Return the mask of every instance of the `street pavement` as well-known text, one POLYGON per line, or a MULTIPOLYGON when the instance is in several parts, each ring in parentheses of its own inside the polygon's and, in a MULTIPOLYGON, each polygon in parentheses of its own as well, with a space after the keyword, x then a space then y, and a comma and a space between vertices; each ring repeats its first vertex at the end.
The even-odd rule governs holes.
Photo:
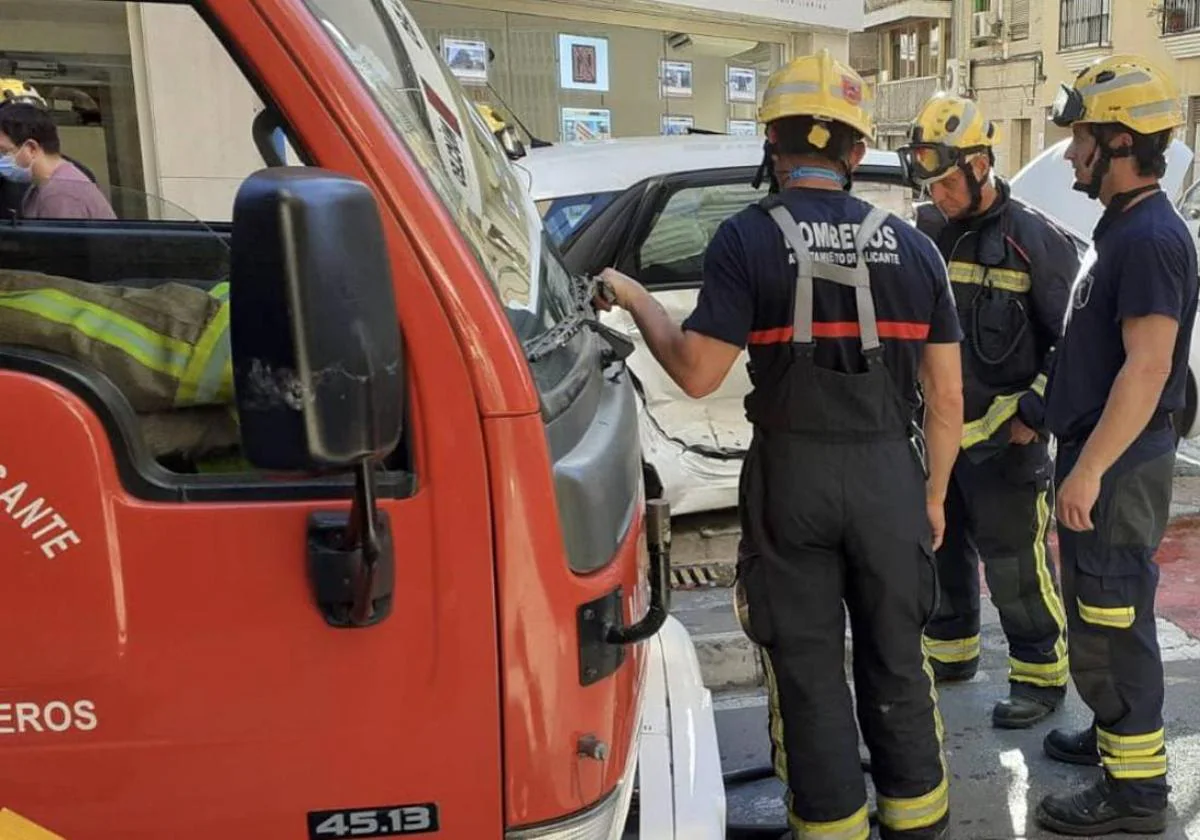
MULTIPOLYGON (((1032 816, 1043 795, 1086 785, 1100 770, 1059 765, 1043 755, 1040 742, 1050 727, 1087 725, 1089 712, 1072 688, 1066 706, 1037 728, 1024 731, 996 731, 989 722, 992 703, 1007 692, 1005 645, 997 615, 985 596, 982 634, 983 654, 979 674, 970 682, 939 687, 939 704, 946 728, 946 753, 951 775, 952 839, 957 840, 1041 840, 1058 836, 1037 829, 1032 816)), ((1200 688, 1200 453, 1183 449, 1177 473, 1173 521, 1158 557, 1162 574, 1158 598, 1159 632, 1167 679, 1165 718, 1172 788, 1170 824, 1163 840, 1200 839, 1200 688)), ((724 770, 728 771, 770 764, 766 727, 766 697, 756 684, 714 691, 724 770)), ((782 788, 774 779, 736 786, 728 791, 729 824, 783 824, 782 788)), ((698 594, 711 601, 718 596, 714 590, 698 594)))

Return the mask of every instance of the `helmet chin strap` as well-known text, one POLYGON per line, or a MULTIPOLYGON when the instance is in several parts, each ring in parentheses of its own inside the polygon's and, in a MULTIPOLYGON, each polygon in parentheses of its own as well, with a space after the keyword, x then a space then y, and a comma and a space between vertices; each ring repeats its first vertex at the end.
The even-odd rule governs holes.
MULTIPOLYGON (((1089 161, 1091 176, 1087 185, 1076 181, 1073 185, 1073 189, 1084 193, 1092 200, 1098 200, 1104 180, 1109 173, 1112 159, 1132 156, 1133 152, 1132 146, 1113 150, 1093 129, 1092 133, 1096 141, 1096 146, 1089 161)), ((1139 188, 1114 195, 1109 207, 1116 205, 1120 209, 1138 195, 1157 186, 1139 188)))
MULTIPOLYGON (((846 191, 850 191, 853 183, 852 167, 848 161, 838 161, 844 173, 839 174, 823 167, 801 166, 793 168, 788 175, 792 179, 797 179, 802 177, 826 179, 839 184, 846 191)), ((764 181, 769 181, 768 193, 773 194, 780 192, 782 188, 775 173, 774 161, 775 153, 775 145, 768 140, 764 144, 764 157, 751 183, 753 189, 759 189, 764 181)))

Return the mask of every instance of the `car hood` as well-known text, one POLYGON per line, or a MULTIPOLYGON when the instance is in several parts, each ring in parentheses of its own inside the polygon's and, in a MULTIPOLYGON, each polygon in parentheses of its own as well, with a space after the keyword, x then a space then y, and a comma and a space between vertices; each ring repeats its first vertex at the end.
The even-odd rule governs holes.
MULTIPOLYGON (((1089 199, 1086 194, 1073 190, 1074 177, 1072 166, 1063 158, 1070 141, 1069 137, 1056 143, 1037 156, 1009 180, 1013 195, 1053 218, 1086 243, 1090 242, 1094 228, 1105 209, 1099 201, 1089 199)), ((1167 170, 1162 180, 1162 187, 1173 202, 1177 202, 1182 193, 1185 176, 1193 156, 1192 150, 1184 143, 1174 139, 1167 152, 1167 170)))

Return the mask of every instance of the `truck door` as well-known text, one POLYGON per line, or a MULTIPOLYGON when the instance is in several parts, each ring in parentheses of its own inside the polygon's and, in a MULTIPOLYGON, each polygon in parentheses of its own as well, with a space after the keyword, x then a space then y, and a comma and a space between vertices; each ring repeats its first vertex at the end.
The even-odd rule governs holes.
POLYGON ((170 302, 209 295, 217 312, 237 273, 231 209, 242 182, 283 148, 293 165, 318 165, 370 181, 337 121, 317 105, 306 76, 278 39, 296 20, 264 22, 255 3, 222 3, 218 15, 182 4, 85 0, 40 4, 0 0, 0 64, 40 69, 46 109, 26 116, 40 133, 21 140, 20 161, 45 160, 55 142, 94 171, 115 219, 84 219, 60 209, 48 217, 5 220, 0 229, 0 571, 6 605, 0 617, 0 805, 69 840, 375 837, 430 833, 451 837, 497 837, 503 832, 496 615, 483 436, 469 376, 446 318, 399 223, 379 202, 404 341, 404 437, 377 474, 379 502, 392 536, 390 610, 376 625, 350 628, 319 601, 316 515, 347 513, 354 477, 258 471, 239 460, 227 393, 228 351, 208 345, 170 302), (184 379, 194 398, 184 407, 155 396, 184 379), (4 52, 7 44, 37 45, 40 57, 4 52))

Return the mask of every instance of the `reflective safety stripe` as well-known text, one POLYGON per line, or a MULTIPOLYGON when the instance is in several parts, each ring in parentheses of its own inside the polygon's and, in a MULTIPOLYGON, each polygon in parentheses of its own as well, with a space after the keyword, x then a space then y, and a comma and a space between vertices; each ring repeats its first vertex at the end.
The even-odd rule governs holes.
POLYGON ((1151 733, 1128 735, 1121 735, 1109 732, 1097 726, 1097 743, 1100 751, 1122 758, 1151 756, 1165 749, 1165 729, 1160 729, 1151 733))
POLYGON ((980 655, 980 635, 976 635, 967 638, 952 640, 938 640, 923 635, 922 644, 924 653, 930 658, 943 663, 963 662, 977 659, 980 655))
POLYGON ((1165 752, 1165 729, 1160 729, 1151 733, 1132 735, 1118 735, 1097 727, 1097 743, 1101 753, 1103 766, 1114 779, 1147 779, 1165 775, 1168 767, 1168 758, 1165 752))
MULTIPOLYGON (((1067 643, 1064 632, 1066 625, 1065 608, 1053 582, 1046 553, 1045 541, 1050 519, 1047 490, 1037 495, 1035 506, 1037 524, 1033 549, 1039 593, 1045 606, 1058 628, 1058 635, 1054 646, 1055 661, 1051 663, 1028 663, 1009 657, 1010 680, 1042 687, 1058 687, 1066 685, 1069 675, 1069 662, 1067 656, 1067 643)), ((1036 379, 1033 388, 1037 389, 1036 379)))
POLYGON ((976 420, 964 424, 961 447, 965 449, 988 440, 999 431, 1001 427, 1017 414, 1020 399, 1025 392, 1003 395, 995 398, 984 416, 976 420))
POLYGON ((1039 374, 1031 384, 1031 390, 1040 397, 1044 397, 1047 384, 1047 376, 1044 374, 1039 374))
POLYGON ((1030 273, 1016 270, 991 268, 971 263, 952 261, 948 267, 951 282, 972 285, 989 285, 997 289, 1018 293, 1028 293, 1032 287, 1030 273))
POLYGON ((1100 607, 1086 604, 1077 597, 1076 601, 1081 619, 1090 624, 1119 629, 1129 629, 1133 624, 1136 617, 1135 608, 1131 606, 1107 607, 1100 607))
POLYGON ((808 822, 792 816, 789 821, 795 838, 820 838, 820 840, 868 840, 870 833, 870 826, 867 806, 863 805, 858 811, 846 818, 831 822, 808 822))
POLYGON ((889 798, 881 795, 877 796, 878 812, 880 823, 895 831, 906 831, 933 826, 947 814, 949 804, 947 779, 943 773, 943 779, 931 792, 915 798, 889 798))
POLYGON ((0 292, 0 308, 25 312, 47 321, 70 327, 88 338, 120 350, 149 370, 176 378, 182 375, 192 354, 192 348, 185 342, 156 332, 130 318, 56 289, 39 289, 35 291, 0 292))
POLYGON ((175 401, 176 406, 222 404, 230 402, 233 398, 233 378, 229 327, 230 315, 229 302, 224 302, 200 337, 188 365, 181 378, 175 401))

